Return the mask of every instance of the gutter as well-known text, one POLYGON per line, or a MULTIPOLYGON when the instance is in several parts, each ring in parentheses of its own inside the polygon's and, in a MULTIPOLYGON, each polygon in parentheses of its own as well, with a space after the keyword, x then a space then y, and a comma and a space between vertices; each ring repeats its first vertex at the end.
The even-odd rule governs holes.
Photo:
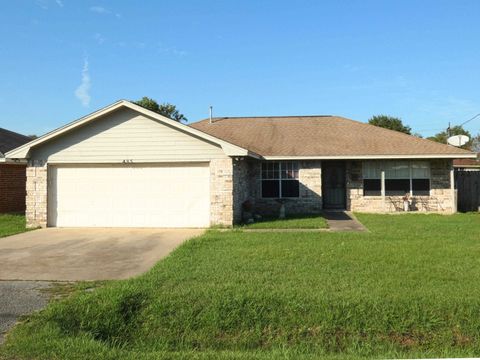
POLYGON ((21 165, 25 165, 29 162, 25 159, 15 159, 2 157, 1 159, 0 157, 0 163, 10 164, 21 165))
POLYGON ((352 160, 363 159, 367 160, 382 159, 464 159, 477 158, 477 154, 473 153, 468 153, 464 154, 439 154, 417 155, 360 155, 320 156, 263 156, 262 158, 265 160, 352 160))

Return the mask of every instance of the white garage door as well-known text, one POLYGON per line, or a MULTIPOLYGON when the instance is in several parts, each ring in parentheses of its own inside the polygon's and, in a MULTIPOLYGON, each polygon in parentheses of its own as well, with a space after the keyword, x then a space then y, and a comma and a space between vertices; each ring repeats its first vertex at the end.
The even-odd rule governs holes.
POLYGON ((48 213, 49 226, 68 227, 208 227, 210 216, 209 168, 207 163, 200 164, 184 164, 106 166, 49 166, 48 213))

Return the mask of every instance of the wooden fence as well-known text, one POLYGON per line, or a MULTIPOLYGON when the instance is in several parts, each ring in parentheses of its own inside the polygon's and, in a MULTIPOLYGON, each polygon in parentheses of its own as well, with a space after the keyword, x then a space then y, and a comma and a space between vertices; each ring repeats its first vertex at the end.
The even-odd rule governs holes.
POLYGON ((480 211, 480 171, 472 171, 456 170, 455 173, 457 192, 457 209, 461 212, 476 211, 480 211))

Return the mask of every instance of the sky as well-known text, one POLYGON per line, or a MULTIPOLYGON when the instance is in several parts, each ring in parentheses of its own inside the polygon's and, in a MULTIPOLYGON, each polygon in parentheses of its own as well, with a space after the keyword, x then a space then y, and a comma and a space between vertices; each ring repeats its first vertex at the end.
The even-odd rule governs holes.
MULTIPOLYGON (((173 0, 149 1, 0 0, 0 126, 20 133, 41 135, 120 99, 135 100, 145 96, 174 104, 192 122, 208 117, 208 108, 212 104, 214 116, 315 115, 323 114, 338 115, 365 122, 373 115, 384 114, 399 117, 416 132, 427 137, 445 129, 449 123, 457 125, 480 113, 480 28, 479 23, 480 1, 405 0, 311 1, 256 0, 190 1, 173 0)), ((464 126, 474 134, 480 133, 480 117, 464 126)))

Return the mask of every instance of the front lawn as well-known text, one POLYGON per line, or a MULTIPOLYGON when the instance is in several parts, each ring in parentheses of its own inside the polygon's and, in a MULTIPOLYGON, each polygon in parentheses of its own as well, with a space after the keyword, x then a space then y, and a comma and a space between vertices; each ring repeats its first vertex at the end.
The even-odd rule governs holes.
POLYGON ((314 229, 327 228, 327 222, 321 215, 315 214, 317 215, 291 215, 284 219, 272 218, 267 217, 262 219, 261 220, 251 224, 246 224, 241 226, 242 228, 253 229, 314 229))
POLYGON ((0 238, 3 237, 23 232, 27 231, 26 227, 25 216, 16 214, 0 214, 0 238))
POLYGON ((371 231, 359 233, 346 232, 256 233, 210 231, 205 235, 187 242, 143 276, 125 281, 112 281, 92 292, 79 291, 68 299, 51 303, 48 308, 15 328, 0 351, 0 358, 13 359, 156 359, 160 358, 177 359, 273 359, 284 358, 293 359, 326 358, 345 359, 366 358, 471 357, 480 355, 480 214, 461 214, 450 216, 409 214, 397 215, 373 215, 357 214, 358 219, 371 231))

